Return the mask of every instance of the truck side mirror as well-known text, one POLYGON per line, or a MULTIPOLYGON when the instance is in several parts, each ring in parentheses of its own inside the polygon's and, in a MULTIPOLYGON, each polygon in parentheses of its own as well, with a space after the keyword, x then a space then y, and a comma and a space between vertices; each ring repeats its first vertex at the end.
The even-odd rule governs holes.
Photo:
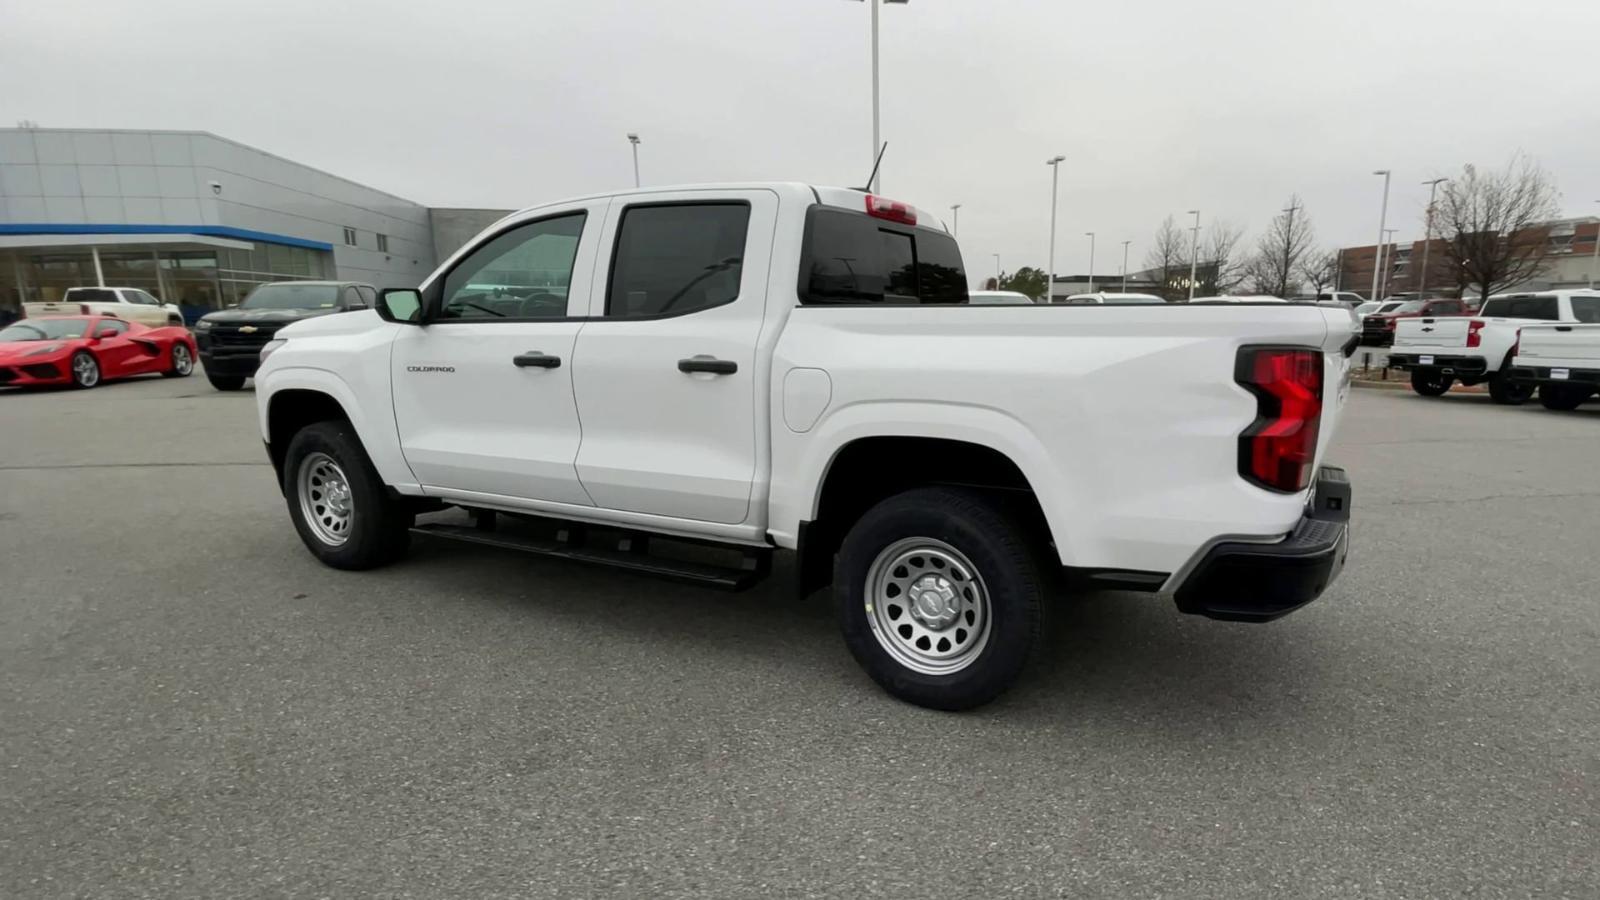
POLYGON ((421 318, 424 305, 421 293, 414 289, 384 289, 379 294, 374 307, 379 316, 386 321, 404 324, 421 324, 421 318))

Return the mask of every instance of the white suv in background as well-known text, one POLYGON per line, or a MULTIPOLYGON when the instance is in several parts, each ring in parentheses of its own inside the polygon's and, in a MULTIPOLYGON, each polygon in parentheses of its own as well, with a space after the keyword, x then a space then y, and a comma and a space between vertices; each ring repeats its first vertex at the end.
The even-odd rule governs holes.
POLYGON ((60 301, 31 302, 23 305, 24 316, 91 315, 104 315, 155 327, 184 324, 181 312, 177 305, 163 302, 142 289, 126 287, 74 287, 67 290, 60 301))

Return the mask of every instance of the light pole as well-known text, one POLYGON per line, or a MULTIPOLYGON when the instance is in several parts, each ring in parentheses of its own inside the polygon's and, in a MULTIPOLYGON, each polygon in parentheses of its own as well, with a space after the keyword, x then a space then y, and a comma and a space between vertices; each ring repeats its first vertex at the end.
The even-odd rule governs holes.
POLYGON ((1000 253, 993 253, 992 256, 994 257, 996 269, 995 284, 995 290, 1001 290, 1001 274, 1000 253))
POLYGON ((1048 257, 1048 279, 1043 303, 1049 304, 1053 302, 1053 286, 1055 274, 1054 264, 1057 212, 1057 199, 1059 164, 1066 157, 1058 155, 1046 161, 1052 169, 1052 185, 1050 215, 1050 231, 1048 257))
POLYGON ((950 208, 953 214, 952 237, 958 237, 959 233, 959 210, 962 204, 958 203, 952 205, 950 208))
MULTIPOLYGON (((872 145, 868 161, 876 166, 881 145, 880 134, 879 50, 879 0, 866 0, 871 9, 871 92, 872 114, 872 145)), ((875 174, 868 188, 873 193, 879 193, 881 178, 875 174)), ((905 4, 910 0, 880 0, 884 4, 905 4)))
MULTIPOLYGON (((1591 270, 1589 276, 1589 287, 1591 290, 1595 288, 1597 270, 1600 270, 1600 223, 1597 223, 1597 230, 1594 241, 1591 270)), ((1600 203, 1600 200, 1596 200, 1595 203, 1600 203)))
POLYGON ((1127 290, 1128 260, 1129 246, 1132 240, 1126 240, 1122 242, 1124 247, 1124 251, 1122 267, 1122 275, 1121 292, 1126 294, 1127 290))
POLYGON ((1386 214, 1391 175, 1391 170, 1375 170, 1372 174, 1384 176, 1384 185, 1383 196, 1380 214, 1380 223, 1377 248, 1378 258, 1374 269, 1370 300, 1379 300, 1383 299, 1378 295, 1380 272, 1382 267, 1383 241, 1386 223, 1386 214))
POLYGON ((636 189, 641 186, 639 170, 639 150, 640 138, 637 133, 628 133, 627 137, 632 147, 635 182, 636 189))
POLYGON ((1438 184, 1448 180, 1444 178, 1438 178, 1422 183, 1430 187, 1430 197, 1425 215, 1424 249, 1421 268, 1418 275, 1418 292, 1425 300, 1426 290, 1426 281, 1428 274, 1429 253, 1431 245, 1432 224, 1434 209, 1435 196, 1438 184))
POLYGON ((1389 270, 1392 265, 1391 259, 1387 254, 1388 245, 1392 242, 1392 235, 1396 233, 1397 229, 1385 229, 1383 245, 1385 263, 1383 269, 1381 290, 1384 296, 1388 296, 1389 280, 1389 270))
POLYGON ((1095 232, 1091 231, 1084 234, 1090 238, 1089 272, 1088 270, 1088 293, 1094 293, 1094 272, 1095 250, 1095 232))
POLYGON ((1192 303, 1195 293, 1197 273, 1198 243, 1198 236, 1200 228, 1200 211, 1196 209, 1188 212, 1194 216, 1195 222, 1191 229, 1192 233, 1191 271, 1189 285, 1188 298, 1192 303))

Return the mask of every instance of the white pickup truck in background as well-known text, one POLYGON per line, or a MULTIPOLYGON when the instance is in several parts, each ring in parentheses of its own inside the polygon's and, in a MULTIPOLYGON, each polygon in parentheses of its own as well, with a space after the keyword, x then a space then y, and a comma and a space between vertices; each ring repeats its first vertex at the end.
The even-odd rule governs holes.
POLYGON ((1573 410, 1600 391, 1600 323, 1600 318, 1590 318, 1584 324, 1562 325, 1532 325, 1523 327, 1513 362, 1512 376, 1521 382, 1537 385, 1540 401, 1549 410, 1573 410))
POLYGON ((1039 643, 1047 593, 1060 573, 1089 586, 1171 594, 1181 611, 1234 621, 1274 620, 1319 596, 1346 558, 1350 489, 1342 470, 1322 465, 1346 398, 1355 319, 1347 305, 970 305, 960 249, 935 218, 904 204, 847 189, 768 183, 656 189, 590 197, 528 209, 496 223, 448 259, 418 290, 384 290, 375 310, 300 321, 277 332, 256 375, 260 426, 295 528, 310 551, 329 566, 360 570, 400 558, 413 532, 647 572, 712 586, 744 588, 767 574, 774 551, 792 552, 802 593, 833 583, 846 644, 878 684, 907 701, 950 710, 988 702, 1016 678, 1039 643), (416 515, 450 507, 470 513, 419 523, 416 515))
POLYGON ((1532 383, 1509 376, 1511 354, 1522 327, 1549 322, 1600 322, 1600 290, 1562 290, 1531 293, 1501 294, 1489 298, 1475 315, 1405 319, 1398 322, 1388 365, 1411 372, 1412 389, 1424 396, 1443 396, 1456 381, 1468 386, 1487 382, 1493 401, 1505 404, 1521 404, 1533 395, 1532 383))
POLYGON ((104 315, 135 322, 151 327, 180 326, 185 324, 180 309, 176 304, 164 303, 142 289, 124 287, 74 287, 66 290, 61 300, 23 303, 23 315, 35 317, 65 315, 104 315))

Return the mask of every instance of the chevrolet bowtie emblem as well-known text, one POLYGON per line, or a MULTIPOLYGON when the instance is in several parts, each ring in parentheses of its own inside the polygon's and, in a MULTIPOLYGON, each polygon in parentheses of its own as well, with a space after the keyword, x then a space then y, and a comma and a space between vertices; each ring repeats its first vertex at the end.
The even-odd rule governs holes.
POLYGON ((240 327, 239 331, 242 333, 253 333, 258 330, 256 326, 250 325, 247 325, 240 327))

